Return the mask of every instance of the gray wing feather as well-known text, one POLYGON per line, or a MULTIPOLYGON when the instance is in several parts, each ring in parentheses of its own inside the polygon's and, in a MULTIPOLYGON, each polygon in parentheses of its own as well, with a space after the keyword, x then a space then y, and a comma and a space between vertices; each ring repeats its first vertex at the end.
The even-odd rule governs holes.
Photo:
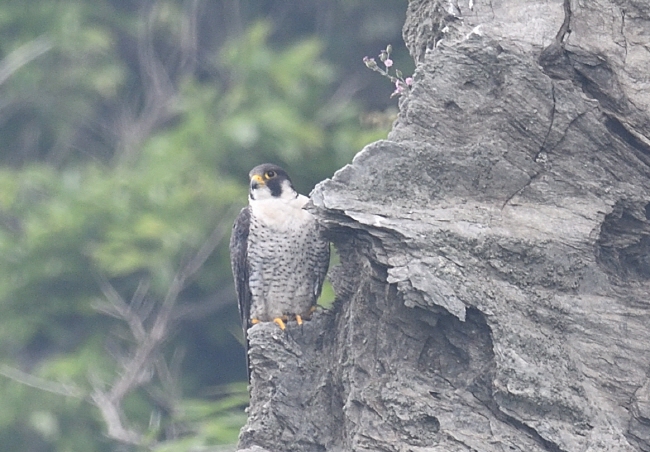
POLYGON ((231 264, 234 280, 245 343, 247 369, 250 379, 250 371, 248 359, 248 343, 247 330, 251 326, 250 319, 251 301, 252 297, 249 285, 248 252, 248 239, 250 224, 250 207, 245 207, 240 212, 233 226, 230 242, 230 250, 231 264))
POLYGON ((314 305, 322 292, 323 283, 324 284, 328 269, 330 260, 330 245, 328 240, 323 237, 323 232, 322 228, 319 224, 317 233, 322 241, 319 245, 316 254, 316 264, 314 269, 315 271, 316 283, 314 288, 315 292, 314 305))

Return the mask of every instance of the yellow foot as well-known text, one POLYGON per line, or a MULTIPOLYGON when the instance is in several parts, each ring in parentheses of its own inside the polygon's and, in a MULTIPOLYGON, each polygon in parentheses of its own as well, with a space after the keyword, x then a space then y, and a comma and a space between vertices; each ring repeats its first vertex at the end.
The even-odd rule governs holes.
POLYGON ((251 320, 251 324, 253 324, 253 325, 261 322, 260 321, 260 320, 256 318, 254 318, 251 320))
POLYGON ((296 321, 298 325, 302 325, 303 323, 302 317, 300 315, 296 314, 295 319, 296 317, 296 321))
POLYGON ((278 317, 273 319, 273 322, 277 324, 280 328, 280 329, 284 331, 286 327, 284 322, 282 318, 278 317))

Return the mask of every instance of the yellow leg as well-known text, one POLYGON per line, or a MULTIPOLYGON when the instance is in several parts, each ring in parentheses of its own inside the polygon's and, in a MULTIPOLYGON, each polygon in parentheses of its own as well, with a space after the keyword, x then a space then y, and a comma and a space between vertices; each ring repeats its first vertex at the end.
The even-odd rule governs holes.
POLYGON ((260 321, 260 320, 256 318, 254 318, 251 320, 251 324, 253 324, 253 325, 261 322, 260 321))
POLYGON ((286 327, 284 322, 282 318, 278 317, 279 318, 274 318, 273 321, 275 323, 280 327, 280 329, 284 331, 286 327))
POLYGON ((298 325, 302 325, 303 323, 302 317, 300 315, 296 314, 296 321, 298 325))

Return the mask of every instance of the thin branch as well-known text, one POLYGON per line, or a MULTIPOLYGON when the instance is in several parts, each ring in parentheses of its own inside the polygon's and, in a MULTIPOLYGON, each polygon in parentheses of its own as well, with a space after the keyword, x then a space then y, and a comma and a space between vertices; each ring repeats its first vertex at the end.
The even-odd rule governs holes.
MULTIPOLYGON (((161 383, 169 389, 171 384, 169 380, 173 376, 159 354, 159 348, 167 338, 170 323, 177 319, 174 313, 179 294, 186 286, 187 280, 195 274, 225 237, 229 228, 227 224, 221 223, 212 232, 191 260, 175 275, 168 291, 149 331, 144 326, 143 321, 106 280, 100 282, 103 292, 110 301, 112 309, 108 311, 126 320, 137 342, 135 353, 124 363, 122 372, 107 392, 96 385, 92 395, 93 402, 98 407, 107 426, 109 436, 119 441, 129 444, 142 444, 142 435, 124 426, 121 404, 124 397, 153 378, 154 372, 158 374, 161 383)), ((144 299, 146 291, 141 284, 132 300, 144 299)))
POLYGON ((0 375, 17 382, 30 387, 51 393, 61 395, 68 397, 81 398, 84 396, 84 392, 76 386, 53 381, 41 378, 4 364, 0 365, 0 375))
POLYGON ((107 430, 108 436, 121 442, 128 444, 141 446, 143 442, 142 435, 135 431, 124 427, 120 407, 111 401, 107 395, 96 389, 92 395, 92 402, 98 407, 107 426, 107 430))
MULTIPOLYGON (((146 333, 142 320, 134 311, 131 306, 127 304, 110 282, 101 275, 97 275, 102 292, 109 303, 95 304, 94 307, 99 311, 125 321, 128 325, 135 339, 139 342, 145 339, 146 333)), ((143 297, 142 288, 148 288, 148 284, 145 284, 141 281, 132 299, 143 297)))
POLYGON ((134 112, 124 111, 119 130, 119 148, 116 156, 119 163, 128 163, 136 154, 142 142, 146 140, 157 126, 172 116, 172 106, 178 101, 178 94, 170 75, 165 66, 157 56, 154 46, 154 34, 155 20, 158 8, 155 2, 148 12, 143 11, 140 23, 141 28, 138 38, 138 64, 143 82, 144 102, 141 108, 133 107, 134 112))
POLYGON ((193 73, 196 67, 198 50, 198 25, 200 14, 200 7, 203 0, 189 0, 185 5, 186 12, 181 19, 180 47, 181 53, 179 67, 181 73, 193 73))
POLYGON ((172 283, 167 293, 155 322, 151 330, 151 336, 155 338, 159 339, 165 336, 167 327, 175 304, 180 293, 184 289, 186 281, 194 275, 201 267, 230 230, 230 225, 223 222, 215 228, 199 250, 191 260, 175 275, 172 283))
POLYGON ((141 308, 150 287, 151 283, 150 278, 141 279, 136 290, 132 297, 130 305, 132 310, 138 311, 141 308))
POLYGON ((0 63, 0 86, 4 83, 16 72, 21 68, 53 48, 53 41, 48 35, 43 35, 19 47, 7 55, 0 63))
POLYGON ((234 302, 234 300, 228 296, 232 292, 232 288, 228 287, 227 289, 222 289, 199 301, 191 303, 186 303, 181 306, 178 306, 174 311, 172 321, 176 323, 183 321, 199 320, 204 318, 219 311, 229 304, 234 302))
POLYGON ((165 410, 171 412, 175 410, 177 405, 176 401, 181 397, 181 392, 178 383, 180 375, 180 365, 185 355, 185 350, 179 347, 174 351, 170 365, 161 357, 155 360, 155 367, 160 384, 160 388, 147 388, 149 395, 165 410))

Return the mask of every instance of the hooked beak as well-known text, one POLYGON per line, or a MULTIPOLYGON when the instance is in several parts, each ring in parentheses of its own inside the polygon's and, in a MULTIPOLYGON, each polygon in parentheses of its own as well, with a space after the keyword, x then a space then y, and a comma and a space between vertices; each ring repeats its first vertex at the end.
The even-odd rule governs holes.
POLYGON ((259 185, 264 185, 265 183, 262 177, 262 176, 256 174, 252 176, 251 175, 250 186, 252 190, 258 189, 259 185))

